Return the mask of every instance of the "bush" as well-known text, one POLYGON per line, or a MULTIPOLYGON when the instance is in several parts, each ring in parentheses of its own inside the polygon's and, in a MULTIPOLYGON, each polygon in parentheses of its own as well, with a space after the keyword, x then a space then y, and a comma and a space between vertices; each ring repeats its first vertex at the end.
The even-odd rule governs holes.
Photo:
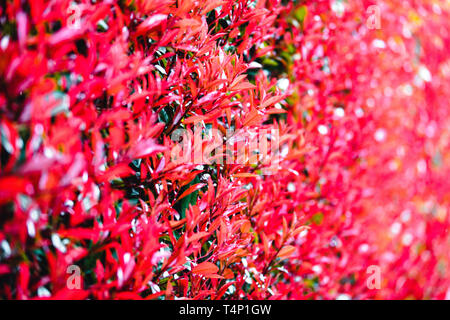
POLYGON ((405 5, 403 1, 381 1, 369 11, 372 1, 258 1, 234 0, 202 1, 187 0, 53 1, 8 1, 1 7, 0 82, 1 147, 0 198, 0 297, 8 299, 48 298, 65 299, 229 299, 444 298, 448 287, 448 183, 446 178, 449 140, 447 102, 450 68, 445 49, 449 43, 449 6, 420 1, 405 5), (381 268, 381 288, 373 288, 367 283, 369 266, 381 268), (251 143, 254 135, 271 145, 265 151, 251 143), (381 27, 371 23, 381 7, 381 27))

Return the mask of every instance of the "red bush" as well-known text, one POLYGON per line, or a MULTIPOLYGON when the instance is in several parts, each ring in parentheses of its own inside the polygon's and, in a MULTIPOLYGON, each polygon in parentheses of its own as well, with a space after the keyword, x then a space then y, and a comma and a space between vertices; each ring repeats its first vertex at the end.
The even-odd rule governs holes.
POLYGON ((449 4, 426 1, 264 1, 224 0, 212 1, 176 0, 66 1, 7 1, 0 9, 0 75, 1 153, 0 190, 0 297, 10 299, 46 298, 69 299, 153 299, 158 298, 223 299, 446 298, 449 282, 448 226, 449 192, 449 128, 448 102, 450 63, 445 50, 450 44, 449 4), (267 150, 268 163, 257 154, 254 162, 250 140, 234 151, 235 161, 216 161, 229 151, 210 134, 231 132, 270 132, 269 140, 280 148, 267 150), (193 153, 204 157, 197 161, 177 161, 181 143, 194 146, 193 153), (381 270, 380 288, 372 288, 368 283, 371 265, 381 270), (177 132, 192 133, 191 141, 173 139, 177 132), (77 266, 81 272, 80 283, 72 282, 77 266), (380 25, 373 24, 378 12, 380 25), (250 144, 249 154, 241 152, 250 144))

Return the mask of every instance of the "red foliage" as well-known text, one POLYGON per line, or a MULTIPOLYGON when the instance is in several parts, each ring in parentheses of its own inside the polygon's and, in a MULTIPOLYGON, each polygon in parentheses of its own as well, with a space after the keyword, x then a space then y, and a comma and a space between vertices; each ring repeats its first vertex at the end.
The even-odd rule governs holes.
MULTIPOLYGON (((0 297, 10 299, 48 298, 63 299, 153 299, 157 298, 222 299, 446 298, 450 297, 448 237, 450 131, 448 102, 450 62, 445 51, 450 44, 450 6, 439 1, 331 1, 163 0, 79 1, 13 0, 0 7, 0 100, 1 156, 0 187, 0 297), (211 131, 278 130, 280 138, 279 162, 198 164, 173 162, 173 153, 179 146, 171 138, 178 129, 194 131, 200 127, 205 135, 211 131), (381 267, 381 289, 368 287, 368 266, 381 267), (369 28, 367 8, 376 3, 380 9, 381 27, 369 28), (69 266, 76 265, 82 270, 80 288, 68 288, 69 266)), ((210 139, 200 144, 201 152, 216 142, 210 139)))

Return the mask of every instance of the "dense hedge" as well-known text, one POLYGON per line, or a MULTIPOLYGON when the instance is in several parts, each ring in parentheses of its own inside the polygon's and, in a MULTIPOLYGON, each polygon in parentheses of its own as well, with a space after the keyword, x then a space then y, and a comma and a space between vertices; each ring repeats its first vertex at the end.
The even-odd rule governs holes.
POLYGON ((12 299, 44 298, 81 299, 170 299, 174 298, 221 299, 445 298, 450 279, 448 241, 450 116, 448 107, 450 66, 446 50, 450 45, 450 6, 444 1, 337 1, 159 0, 82 1, 6 0, 0 9, 0 104, 1 138, 0 206, 0 297, 12 299), (203 135, 200 152, 211 156, 212 132, 261 130, 279 135, 279 150, 269 150, 270 161, 188 161, 174 161, 173 153, 180 150, 180 141, 172 139, 179 130, 203 135), (371 287, 367 282, 371 265, 381 269, 380 289, 371 287), (81 272, 81 283, 71 282, 77 266, 81 272))

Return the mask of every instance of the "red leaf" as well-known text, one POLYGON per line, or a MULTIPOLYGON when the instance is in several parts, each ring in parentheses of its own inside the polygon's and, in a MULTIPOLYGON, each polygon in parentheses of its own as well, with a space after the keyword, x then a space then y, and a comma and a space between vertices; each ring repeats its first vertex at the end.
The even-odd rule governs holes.
POLYGON ((126 176, 131 175, 135 173, 128 165, 122 163, 112 167, 108 169, 105 173, 98 177, 98 181, 103 182, 111 180, 114 178, 120 178, 126 176))
POLYGON ((165 151, 167 148, 163 146, 157 144, 154 139, 146 139, 148 140, 141 141, 131 148, 129 152, 129 156, 133 159, 146 157, 151 156, 157 153, 165 151))
POLYGON ((219 269, 216 265, 210 262, 204 262, 192 268, 192 273, 206 276, 208 275, 212 275, 217 273, 219 269))
POLYGON ((295 252, 296 248, 296 247, 290 245, 283 247, 279 252, 277 256, 277 257, 282 258, 286 258, 293 254, 295 252))
POLYGON ((167 20, 167 15, 163 14, 156 14, 149 17, 143 22, 138 26, 137 30, 138 34, 143 34, 141 33, 147 32, 160 25, 163 21, 167 20))
POLYGON ((199 183, 191 186, 180 195, 177 200, 178 201, 182 199, 188 195, 202 188, 202 187, 206 185, 203 183, 199 183))

